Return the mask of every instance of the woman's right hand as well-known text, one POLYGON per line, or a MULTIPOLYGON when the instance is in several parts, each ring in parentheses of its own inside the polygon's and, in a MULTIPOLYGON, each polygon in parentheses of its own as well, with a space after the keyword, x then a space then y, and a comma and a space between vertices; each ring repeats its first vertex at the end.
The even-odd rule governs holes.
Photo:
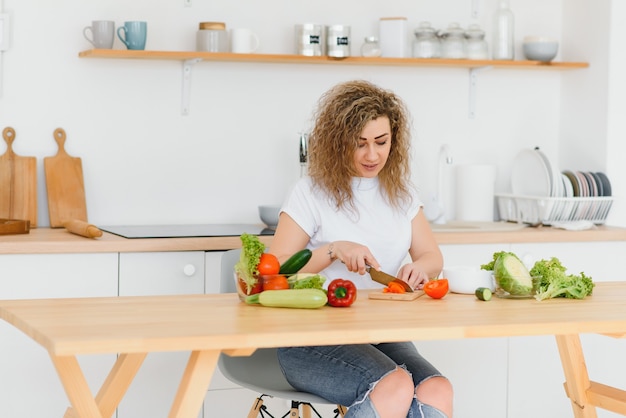
POLYGON ((345 264, 349 272, 357 272, 363 276, 366 272, 366 268, 370 266, 376 269, 381 269, 379 264, 367 246, 357 243, 349 241, 333 241, 329 246, 329 251, 332 251, 332 256, 345 264))

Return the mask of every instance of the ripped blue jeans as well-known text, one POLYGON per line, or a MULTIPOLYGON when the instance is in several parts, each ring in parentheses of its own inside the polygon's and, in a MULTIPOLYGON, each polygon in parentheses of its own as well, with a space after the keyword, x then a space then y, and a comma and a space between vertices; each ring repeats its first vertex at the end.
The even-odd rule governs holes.
MULTIPOLYGON (((414 386, 432 377, 442 376, 440 372, 419 354, 413 342, 366 344, 354 345, 297 347, 282 348, 278 349, 278 359, 286 379, 294 388, 321 396, 331 402, 343 405, 349 408, 345 418, 380 418, 369 398, 369 394, 374 384, 397 367, 403 365, 412 375, 414 386)), ((448 418, 441 411, 414 398, 406 418, 448 418)))

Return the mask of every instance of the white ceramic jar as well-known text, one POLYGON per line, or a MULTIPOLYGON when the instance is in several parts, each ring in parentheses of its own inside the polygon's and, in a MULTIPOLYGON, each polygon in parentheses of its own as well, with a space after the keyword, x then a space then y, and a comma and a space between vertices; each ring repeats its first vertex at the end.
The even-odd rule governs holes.
POLYGON ((407 27, 407 17, 390 17, 388 18, 380 18, 379 23, 379 41, 383 58, 384 57, 407 57, 407 51, 408 39, 406 25, 407 27))
POLYGON ((229 47, 228 42, 228 35, 225 23, 221 22, 200 22, 196 37, 196 47, 197 51, 208 52, 228 52, 229 47))

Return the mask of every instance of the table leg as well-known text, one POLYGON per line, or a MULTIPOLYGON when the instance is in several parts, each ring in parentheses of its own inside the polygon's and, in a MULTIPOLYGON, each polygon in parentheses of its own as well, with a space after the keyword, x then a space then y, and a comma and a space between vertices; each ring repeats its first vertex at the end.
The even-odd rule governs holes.
POLYGON ((220 350, 205 350, 203 351, 193 351, 191 354, 169 415, 168 418, 196 418, 199 412, 209 386, 211 378, 219 357, 220 350))
POLYGON ((587 392, 591 386, 587 370, 579 336, 575 333, 570 335, 556 335, 556 339, 563 368, 566 380, 565 386, 568 397, 570 398, 575 418, 597 418, 596 408, 588 399, 587 392))
POLYGON ((78 417, 103 418, 103 417, 93 397, 75 356, 51 356, 66 393, 78 417))
POLYGON ((117 360, 94 400, 75 357, 59 357, 51 356, 72 405, 65 413, 64 418, 90 417, 100 417, 107 418, 112 416, 148 353, 134 353, 130 354, 120 354, 117 360), (91 409, 94 404, 98 411, 98 415, 91 409), (78 407, 84 403, 84 407, 78 407))

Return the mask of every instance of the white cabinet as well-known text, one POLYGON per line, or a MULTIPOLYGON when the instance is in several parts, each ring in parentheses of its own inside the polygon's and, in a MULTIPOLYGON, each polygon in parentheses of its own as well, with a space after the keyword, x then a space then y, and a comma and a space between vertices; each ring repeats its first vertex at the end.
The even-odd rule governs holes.
MULTIPOLYGON (((200 251, 182 252, 121 253, 119 261, 119 296, 183 294, 203 294, 205 279, 204 252, 200 251)), ((173 401, 190 353, 186 352, 166 352, 162 353, 150 353, 147 357, 118 408, 118 418, 153 418, 166 417, 173 401)), ((201 411, 198 417, 202 417, 201 411)))
MULTIPOLYGON (((0 255, 0 299, 12 299, 117 296, 118 264, 118 253, 101 253, 99 254, 34 254, 0 255)), ((4 321, 0 322, 0 417, 23 418, 61 416, 70 404, 48 354, 41 346, 4 321)), ((115 355, 93 355, 78 357, 91 390, 95 393, 101 385, 115 361, 115 355)))

